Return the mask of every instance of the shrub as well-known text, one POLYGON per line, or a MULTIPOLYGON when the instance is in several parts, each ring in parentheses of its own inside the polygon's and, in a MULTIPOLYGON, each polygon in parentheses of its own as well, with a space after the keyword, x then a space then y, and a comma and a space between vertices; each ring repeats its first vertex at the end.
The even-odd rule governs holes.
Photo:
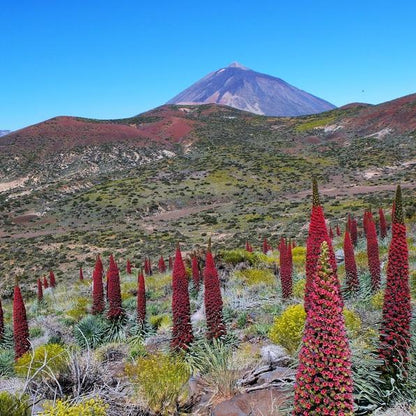
POLYGON ((96 315, 89 315, 84 318, 75 326, 74 331, 74 336, 78 345, 83 348, 95 348, 101 344, 104 339, 106 326, 102 319, 96 315))
POLYGON ((251 266, 255 263, 256 255, 243 249, 236 249, 234 250, 229 250, 221 252, 221 257, 224 262, 227 263, 234 265, 244 262, 248 262, 251 266))
POLYGON ((18 395, 14 395, 4 391, 0 393, 0 415, 21 416, 30 416, 31 412, 28 397, 26 396, 19 397, 18 395))
POLYGON ((189 369, 186 363, 178 356, 167 355, 158 353, 144 357, 138 358, 135 363, 126 365, 126 373, 131 382, 135 384, 139 392, 145 400, 148 407, 154 412, 163 415, 167 415, 174 414, 177 409, 186 399, 187 395, 184 388, 190 376, 189 369))
POLYGON ((50 404, 45 406, 45 410, 38 415, 40 416, 80 416, 78 415, 87 416, 106 416, 107 412, 108 405, 104 403, 103 399, 94 398, 90 398, 92 399, 85 400, 79 403, 72 403, 69 401, 57 400, 55 405, 50 404))
POLYGON ((357 336, 361 328, 361 319, 357 313, 348 309, 344 308, 343 311, 344 319, 346 328, 351 335, 353 336, 357 336))
POLYGON ((294 284, 293 289, 293 293, 294 297, 301 299, 303 299, 305 291, 306 279, 304 278, 299 280, 294 284))
POLYGON ((264 269, 247 269, 236 272, 235 275, 237 278, 242 279, 249 285, 259 285, 257 284, 276 285, 276 278, 270 270, 264 269))
POLYGON ((165 314, 162 314, 158 315, 150 316, 149 321, 151 325, 155 330, 162 329, 167 329, 171 327, 172 325, 172 320, 170 316, 165 314))
POLYGON ((306 313, 302 304, 298 304, 296 305, 292 305, 286 308, 281 315, 276 318, 272 327, 269 333, 269 337, 271 341, 286 348, 290 354, 295 353, 299 346, 301 341, 306 317, 306 313))
POLYGON ((12 349, 0 349, 0 377, 5 377, 12 376, 14 373, 14 353, 12 349))
POLYGON ((306 247, 298 246, 297 246, 292 249, 292 252, 293 264, 297 266, 302 266, 305 264, 306 258, 306 247))
POLYGON ((58 344, 47 344, 39 347, 32 351, 26 353, 15 362, 15 372, 20 376, 25 377, 29 374, 31 376, 50 377, 51 373, 55 375, 65 370, 68 366, 68 357, 67 352, 64 347, 58 344))
POLYGON ((371 307, 376 310, 381 310, 383 306, 384 298, 384 292, 383 290, 379 290, 371 296, 370 303, 371 307))
POLYGON ((78 321, 86 315, 89 301, 89 299, 85 297, 77 297, 74 303, 74 307, 67 311, 66 314, 68 316, 77 322, 78 321))

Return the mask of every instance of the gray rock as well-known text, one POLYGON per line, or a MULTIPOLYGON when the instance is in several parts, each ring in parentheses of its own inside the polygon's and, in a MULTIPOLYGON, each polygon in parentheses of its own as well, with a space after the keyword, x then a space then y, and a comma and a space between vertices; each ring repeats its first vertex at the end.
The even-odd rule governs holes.
POLYGON ((286 350, 281 346, 273 344, 269 344, 262 347, 260 351, 263 363, 268 364, 275 366, 279 365, 284 366, 290 359, 290 358, 286 350))
POLYGON ((338 263, 342 263, 344 260, 344 253, 343 249, 338 249, 335 253, 336 262, 338 263))

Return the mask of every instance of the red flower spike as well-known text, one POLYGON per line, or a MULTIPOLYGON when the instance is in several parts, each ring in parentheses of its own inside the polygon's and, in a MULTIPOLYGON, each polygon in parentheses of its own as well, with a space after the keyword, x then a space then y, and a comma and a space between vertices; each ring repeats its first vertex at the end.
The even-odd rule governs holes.
POLYGON ((105 308, 104 292, 103 281, 103 266, 101 260, 99 256, 97 256, 95 267, 93 273, 93 297, 92 314, 99 314, 103 312, 105 308))
POLYGON ((128 274, 132 274, 132 267, 131 263, 129 259, 127 259, 126 268, 126 273, 128 274))
POLYGON ((56 281, 54 273, 52 270, 50 270, 49 275, 49 277, 50 287, 54 288, 56 285, 56 281))
POLYGON ((163 256, 161 256, 158 263, 158 269, 160 273, 165 273, 166 271, 166 266, 163 256))
POLYGON ((337 223, 336 228, 336 232, 337 236, 341 236, 341 233, 339 225, 337 223))
POLYGON ((37 298, 38 302, 42 302, 43 298, 43 289, 41 280, 38 277, 37 282, 37 298))
POLYGON ((107 313, 107 318, 111 320, 116 320, 124 315, 124 311, 121 304, 122 303, 121 296, 120 280, 119 271, 115 261, 112 255, 110 257, 108 276, 108 295, 109 309, 107 313))
POLYGON ((280 274, 282 290, 282 295, 283 299, 288 299, 292 294, 292 261, 291 246, 290 241, 287 245, 283 237, 279 245, 280 257, 280 274))
POLYGON ((29 331, 25 307, 23 299, 21 293, 20 288, 17 283, 14 289, 13 310, 13 332, 14 336, 15 356, 16 360, 24 354, 30 350, 29 331))
POLYGON ((210 240, 206 254, 205 266, 203 274, 204 278, 204 299, 207 327, 207 338, 209 339, 218 338, 226 334, 226 328, 223 319, 223 314, 222 312, 223 304, 218 273, 216 268, 211 250, 210 240))
POLYGON ((372 290, 375 291, 379 289, 380 285, 380 273, 381 275, 380 266, 379 251, 377 237, 377 233, 375 224, 373 220, 371 212, 367 212, 365 224, 366 224, 366 228, 367 250, 368 264, 371 276, 371 280, 372 290))
POLYGON ((333 252, 332 244, 327 231, 323 209, 320 205, 320 201, 318 191, 316 180, 314 178, 313 183, 313 197, 312 195, 313 202, 307 242, 306 265, 306 272, 305 299, 304 303, 306 312, 308 311, 311 288, 314 276, 322 242, 325 241, 328 243, 330 264, 335 273, 337 269, 334 251, 333 252))
POLYGON ((145 286, 145 282, 143 272, 141 270, 138 276, 138 283, 137 304, 137 318, 138 324, 142 327, 144 327, 146 315, 146 303, 145 286))
POLYGON ((82 281, 84 280, 84 278, 82 266, 81 266, 79 270, 79 280, 82 281))
POLYGON ((402 204, 401 189, 399 185, 396 192, 394 214, 392 225, 392 237, 388 255, 387 278, 383 308, 382 322, 380 330, 380 341, 379 354, 384 362, 383 370, 386 375, 397 378, 397 374, 401 371, 405 376, 408 365, 410 341, 411 343, 410 325, 412 312, 411 311, 411 300, 409 282, 409 272, 408 249, 402 204), (399 362, 403 368, 399 370, 399 362))
POLYGON ((346 230, 344 238, 344 258, 346 278, 346 284, 348 291, 353 292, 357 292, 359 289, 359 283, 357 269, 352 242, 350 237, 350 233, 346 230))
POLYGON ((310 307, 307 314, 301 349, 299 356, 299 363, 296 376, 294 405, 293 416, 331 415, 338 416, 353 416, 353 383, 351 367, 351 354, 345 327, 342 302, 339 291, 339 282, 336 274, 331 265, 330 249, 328 244, 325 240, 321 246, 321 250, 314 275, 310 295, 310 307))
POLYGON ((46 290, 49 286, 49 284, 47 279, 45 275, 43 278, 43 286, 46 290))
POLYGON ((383 208, 379 208, 379 214, 380 232, 380 236, 382 239, 386 238, 387 234, 387 224, 384 213, 382 209, 383 208))
POLYGON ((190 314, 190 306, 188 288, 188 280, 179 245, 179 243, 177 246, 172 275, 172 287, 173 291, 172 296, 172 305, 173 323, 171 345, 171 350, 187 350, 192 342, 193 340, 193 335, 190 314))
POLYGON ((267 253, 269 249, 269 245, 267 239, 268 238, 264 238, 263 242, 262 251, 264 254, 268 254, 267 253))
POLYGON ((331 240, 334 238, 334 235, 332 227, 330 225, 329 232, 329 236, 331 240))

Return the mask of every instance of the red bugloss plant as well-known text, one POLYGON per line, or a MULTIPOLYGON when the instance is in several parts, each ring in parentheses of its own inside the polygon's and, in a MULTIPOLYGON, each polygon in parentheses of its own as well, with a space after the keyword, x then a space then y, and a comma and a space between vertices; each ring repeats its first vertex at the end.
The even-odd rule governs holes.
POLYGON ((163 256, 160 256, 160 258, 158 264, 158 269, 160 273, 165 273, 166 271, 166 266, 163 256))
POLYGON ((52 270, 50 270, 49 275, 49 279, 50 287, 54 288, 56 285, 56 281, 54 273, 52 270))
POLYGON ((356 263, 354 254, 354 250, 350 236, 349 230, 346 230, 344 238, 344 259, 346 278, 346 284, 348 292, 357 292, 359 288, 359 283, 356 263))
POLYGON ((320 202, 317 183, 314 178, 313 183, 312 201, 313 202, 307 242, 306 263, 306 277, 304 305, 305 305, 305 310, 308 311, 310 294, 314 275, 316 270, 316 267, 320 252, 320 248, 323 241, 328 242, 329 258, 331 266, 335 273, 337 269, 334 251, 333 252, 332 244, 327 231, 323 209, 320 202))
POLYGON ((219 338, 226 334, 226 328, 223 319, 223 314, 222 312, 223 304, 218 273, 216 268, 211 250, 211 245, 209 241, 208 249, 206 255, 205 267, 203 272, 204 280, 204 299, 207 327, 207 339, 219 338))
POLYGON ((188 288, 188 280, 179 245, 179 243, 177 246, 172 275, 172 287, 173 291, 172 296, 172 305, 173 323, 171 343, 171 350, 187 350, 192 342, 193 340, 193 335, 190 314, 190 306, 188 288))
POLYGON ((388 376, 397 378, 399 372, 405 376, 409 358, 409 351, 411 339, 410 329, 411 315, 411 300, 409 282, 409 272, 408 249, 402 204, 402 197, 400 185, 396 190, 394 215, 392 223, 392 237, 388 255, 387 278, 383 308, 382 322, 380 332, 380 341, 379 354, 384 362, 383 371, 388 376))
POLYGON ((104 290, 103 281, 103 266, 99 255, 97 257, 93 273, 93 297, 92 314, 99 314, 103 312, 105 308, 104 290))
POLYGON ((280 258, 280 274, 282 290, 282 295, 283 299, 288 299, 292 294, 292 264, 291 244, 290 242, 286 243, 286 242, 283 238, 279 244, 280 258))
POLYGON ((307 314, 296 378, 293 416, 327 415, 342 416, 353 416, 353 383, 351 367, 351 354, 345 327, 343 312, 343 303, 339 293, 339 283, 336 273, 331 267, 330 250, 328 243, 324 241, 321 246, 321 253, 314 273, 310 296, 310 307, 307 314))
POLYGON ((139 275, 138 276, 138 281, 137 304, 137 318, 138 324, 142 327, 143 327, 145 323, 146 313, 146 302, 145 285, 145 281, 143 271, 140 271, 139 275))
POLYGON ((80 266, 79 273, 79 280, 82 281, 84 280, 84 278, 82 266, 80 266))
POLYGON ((129 259, 127 259, 126 266, 126 270, 127 274, 132 274, 132 267, 131 263, 129 259))
POLYGON ((382 209, 383 208, 379 208, 379 216, 380 232, 380 236, 382 239, 386 238, 387 234, 387 224, 384 213, 382 209))
POLYGON ((38 302, 42 302, 43 298, 43 288, 42 283, 39 277, 37 280, 37 298, 38 302))
POLYGON ((49 286, 48 280, 47 279, 45 275, 43 278, 43 285, 46 290, 49 286))
POLYGON ((13 332, 14 338, 15 358, 16 360, 28 351, 30 350, 29 331, 25 307, 20 288, 17 283, 14 288, 13 309, 13 332))
POLYGON ((107 318, 110 320, 116 320, 124 316, 124 311, 121 304, 122 303, 121 296, 120 280, 119 271, 115 261, 112 254, 110 256, 109 268, 108 275, 108 298, 109 308, 107 314, 107 318))

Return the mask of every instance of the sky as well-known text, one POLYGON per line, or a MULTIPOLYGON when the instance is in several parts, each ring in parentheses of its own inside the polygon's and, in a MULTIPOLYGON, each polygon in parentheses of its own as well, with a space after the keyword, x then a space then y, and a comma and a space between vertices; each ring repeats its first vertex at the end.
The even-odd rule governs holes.
POLYGON ((399 0, 321 1, 317 0, 267 1, 184 1, 70 0, 2 0, 0 10, 0 129, 16 130, 58 115, 71 115, 94 118, 120 118, 135 115, 161 105, 208 73, 237 61, 254 70, 281 78, 293 85, 339 106, 352 102, 378 103, 416 92, 416 2, 399 0))

